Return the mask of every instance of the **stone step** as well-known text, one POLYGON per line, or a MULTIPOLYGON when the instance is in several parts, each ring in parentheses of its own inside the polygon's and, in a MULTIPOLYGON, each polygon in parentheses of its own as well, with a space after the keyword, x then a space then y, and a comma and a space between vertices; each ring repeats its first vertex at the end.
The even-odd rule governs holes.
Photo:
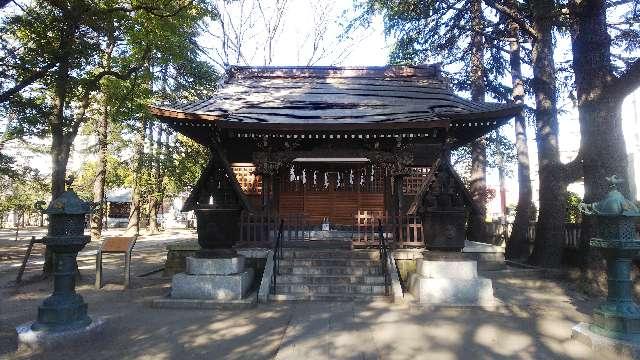
POLYGON ((296 293, 294 294, 270 294, 269 297, 270 301, 280 302, 293 301, 334 301, 357 302, 393 302, 390 296, 356 294, 306 294, 296 293))
POLYGON ((378 251, 374 250, 373 251, 367 250, 346 251, 342 250, 320 250, 298 249, 283 249, 282 256, 283 259, 354 259, 375 260, 379 260, 380 256, 378 251))
POLYGON ((326 267, 341 266, 366 267, 380 267, 380 262, 375 260, 346 258, 340 259, 330 258, 310 258, 300 259, 295 258, 291 259, 279 259, 279 265, 283 267, 290 266, 326 267))
POLYGON ((366 285, 364 284, 373 285, 384 285, 384 276, 371 276, 363 275, 365 276, 351 275, 280 275, 277 279, 278 282, 286 283, 311 284, 343 284, 366 285))
POLYGON ((315 240, 293 241, 289 241, 285 239, 282 244, 283 248, 289 248, 312 249, 336 249, 349 250, 351 249, 352 241, 348 240, 315 240))
POLYGON ((299 293, 308 294, 360 294, 385 295, 385 288, 384 284, 380 285, 359 285, 345 284, 339 285, 317 284, 307 284, 285 283, 277 282, 276 287, 276 293, 283 294, 299 293))
POLYGON ((365 275, 382 275, 380 266, 368 267, 335 266, 323 266, 317 267, 284 265, 280 264, 279 271, 279 276, 286 275, 356 275, 360 276, 365 275))

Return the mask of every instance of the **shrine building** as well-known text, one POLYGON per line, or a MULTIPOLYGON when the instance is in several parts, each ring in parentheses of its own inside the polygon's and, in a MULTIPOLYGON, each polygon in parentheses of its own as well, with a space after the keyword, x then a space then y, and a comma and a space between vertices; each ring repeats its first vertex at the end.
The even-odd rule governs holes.
POLYGON ((464 247, 465 227, 476 213, 469 193, 449 162, 450 150, 464 145, 503 125, 522 109, 519 105, 469 101, 455 94, 437 64, 415 66, 351 67, 255 67, 233 66, 227 70, 215 95, 210 98, 173 106, 151 106, 152 113, 168 126, 211 150, 211 156, 182 211, 196 210, 199 244, 210 249, 272 244, 282 222, 286 238, 302 242, 325 231, 343 234, 356 247, 374 244, 381 224, 392 247, 421 247, 454 250, 464 247))

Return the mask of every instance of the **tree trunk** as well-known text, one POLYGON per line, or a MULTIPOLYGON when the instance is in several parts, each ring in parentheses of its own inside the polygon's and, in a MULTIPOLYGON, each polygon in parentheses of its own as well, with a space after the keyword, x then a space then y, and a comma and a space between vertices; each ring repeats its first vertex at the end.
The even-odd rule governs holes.
MULTIPOLYGON (((98 157, 96 173, 93 190, 93 199, 94 203, 98 204, 91 217, 91 236, 92 240, 98 240, 102 232, 102 220, 109 214, 105 214, 106 209, 105 192, 105 186, 107 167, 108 126, 109 120, 109 99, 107 93, 103 92, 101 112, 100 116, 96 125, 96 133, 98 140, 98 157)), ((105 51, 103 62, 103 69, 107 71, 111 70, 111 63, 112 53, 115 46, 115 39, 113 32, 109 32, 108 41, 105 51)))
MULTIPOLYGON (((510 237, 506 247, 506 257, 509 259, 526 259, 529 255, 529 247, 528 230, 530 218, 532 195, 529 157, 526 128, 526 120, 522 112, 516 115, 514 124, 518 167, 518 202, 513 226, 510 237)), ((523 104, 524 100, 524 86, 522 78, 521 65, 521 59, 519 37, 519 26, 510 20, 508 23, 510 37, 514 39, 510 43, 510 60, 511 76, 513 91, 513 101, 518 104, 523 104)))
POLYGON ((63 122, 65 101, 63 97, 67 94, 61 94, 56 96, 54 103, 54 112, 56 113, 54 121, 50 124, 52 141, 50 151, 51 151, 52 165, 51 194, 52 199, 54 199, 61 195, 65 190, 65 179, 68 160, 68 152, 65 151, 65 145, 64 126, 63 122))
POLYGON ((132 195, 132 199, 127 229, 126 233, 135 235, 139 234, 140 230, 141 208, 141 174, 143 167, 143 162, 145 138, 147 126, 147 119, 145 118, 140 125, 140 128, 134 144, 134 155, 132 164, 135 169, 134 176, 134 181, 132 195))
MULTIPOLYGON (((621 107, 626 93, 607 87, 615 78, 612 69, 610 48, 611 39, 607 31, 606 10, 606 1, 588 0, 571 2, 570 10, 573 19, 571 32, 572 38, 573 67, 575 75, 581 137, 581 150, 585 190, 584 202, 590 203, 601 200, 608 191, 608 184, 605 178, 615 174, 625 179, 628 175, 628 163, 625 142, 622 129, 621 107)), ((592 236, 594 220, 587 216, 583 216, 581 247, 583 268, 591 267, 598 263, 593 255, 589 256, 589 240, 592 236)), ((630 197, 629 182, 617 186, 626 197, 630 197)))
MULTIPOLYGON (((626 93, 608 92, 607 85, 613 78, 610 49, 611 39, 607 31, 606 12, 606 2, 601 0, 581 0, 572 9, 573 21, 572 36, 573 65, 575 76, 581 134, 581 142, 585 187, 585 201, 590 202, 600 200, 608 191, 608 183, 604 178, 615 174, 626 179, 628 166, 625 142, 622 127, 621 107, 626 93)), ((628 182, 618 188, 625 196, 629 196, 628 182)))
POLYGON ((91 217, 91 236, 92 240, 99 240, 102 230, 102 222, 105 216, 105 182, 106 178, 107 164, 108 126, 108 99, 104 93, 101 114, 96 125, 96 131, 98 139, 98 156, 96 168, 96 176, 93 188, 93 200, 97 205, 91 217))
MULTIPOLYGON (((486 215, 486 138, 483 137, 476 140, 471 143, 471 162, 470 191, 476 206, 477 212, 472 214, 469 235, 472 240, 480 242, 487 242, 486 215)), ((473 101, 482 102, 485 100, 485 87, 484 76, 485 72, 484 63, 484 53, 485 49, 483 33, 485 20, 482 10, 482 0, 472 0, 470 9, 472 18, 472 25, 473 31, 471 37, 471 66, 470 70, 471 84, 471 96, 473 101)))
MULTIPOLYGON (((65 151, 64 120, 64 110, 66 103, 70 63, 70 56, 69 52, 71 47, 72 37, 64 33, 61 37, 62 43, 61 48, 66 49, 63 53, 65 57, 61 60, 55 75, 53 106, 53 113, 49 123, 51 134, 51 148, 50 148, 52 164, 51 187, 51 200, 55 199, 65 191, 65 179, 68 160, 68 151, 65 151)), ((45 258, 43 269, 45 276, 53 272, 53 252, 46 246, 45 253, 45 258)))
MULTIPOLYGON (((162 183, 161 171, 162 159, 162 150, 163 146, 162 144, 163 128, 159 123, 158 128, 157 137, 155 142, 154 155, 154 168, 153 170, 155 183, 152 189, 152 193, 149 199, 149 220, 148 231, 152 233, 157 233, 159 230, 157 219, 158 215, 158 210, 161 201, 162 183)), ((153 140, 152 136, 151 140, 153 140)))
POLYGON ((537 0, 532 2, 533 18, 533 25, 536 35, 532 50, 533 72, 534 77, 532 84, 536 101, 536 134, 538 153, 540 187, 539 192, 540 212, 536 230, 534 249, 529 261, 537 265, 547 267, 558 267, 561 261, 563 248, 563 233, 565 213, 566 191, 566 184, 563 174, 563 167, 560 161, 559 153, 555 65, 553 57, 553 18, 549 16, 555 10, 553 0, 537 0))

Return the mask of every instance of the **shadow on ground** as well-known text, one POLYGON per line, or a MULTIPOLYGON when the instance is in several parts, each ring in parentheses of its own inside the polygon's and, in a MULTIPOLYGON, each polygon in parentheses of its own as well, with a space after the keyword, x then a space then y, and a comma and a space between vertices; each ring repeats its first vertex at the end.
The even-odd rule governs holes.
MULTIPOLYGON (((586 320, 596 302, 580 296, 559 280, 541 278, 537 272, 512 270, 485 273, 494 280, 495 295, 506 305, 493 310, 440 308, 434 309, 383 303, 308 303, 266 304, 247 310, 189 310, 155 309, 149 306, 150 300, 168 294, 170 281, 157 273, 142 277, 137 276, 158 268, 163 262, 165 241, 147 240, 135 250, 132 265, 132 289, 123 290, 123 256, 104 257, 105 285, 101 290, 94 290, 94 257, 90 251, 79 257, 81 276, 78 289, 88 303, 91 316, 107 318, 107 324, 103 334, 97 342, 72 344, 46 353, 17 349, 14 326, 35 319, 38 305, 51 292, 51 282, 34 276, 23 285, 0 288, 0 358, 19 359, 261 359, 542 359, 589 359, 589 348, 570 339, 571 326, 586 320)), ((16 267, 9 267, 0 273, 0 284, 4 285, 15 276, 16 267)))

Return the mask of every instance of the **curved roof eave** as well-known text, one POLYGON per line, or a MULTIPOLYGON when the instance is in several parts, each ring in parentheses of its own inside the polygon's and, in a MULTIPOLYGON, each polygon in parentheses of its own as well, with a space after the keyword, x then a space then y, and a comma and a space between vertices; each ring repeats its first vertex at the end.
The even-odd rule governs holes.
POLYGON ((516 115, 522 109, 522 105, 512 104, 503 104, 506 105, 496 110, 473 113, 448 113, 438 114, 438 120, 431 119, 427 121, 420 121, 368 122, 347 121, 341 122, 318 121, 280 122, 245 122, 228 120, 228 115, 222 115, 193 112, 188 112, 156 106, 149 107, 151 113, 167 122, 178 122, 182 125, 209 126, 223 129, 289 131, 316 130, 355 130, 396 129, 400 130, 423 129, 438 127, 449 127, 482 126, 486 122, 503 121, 516 115))

